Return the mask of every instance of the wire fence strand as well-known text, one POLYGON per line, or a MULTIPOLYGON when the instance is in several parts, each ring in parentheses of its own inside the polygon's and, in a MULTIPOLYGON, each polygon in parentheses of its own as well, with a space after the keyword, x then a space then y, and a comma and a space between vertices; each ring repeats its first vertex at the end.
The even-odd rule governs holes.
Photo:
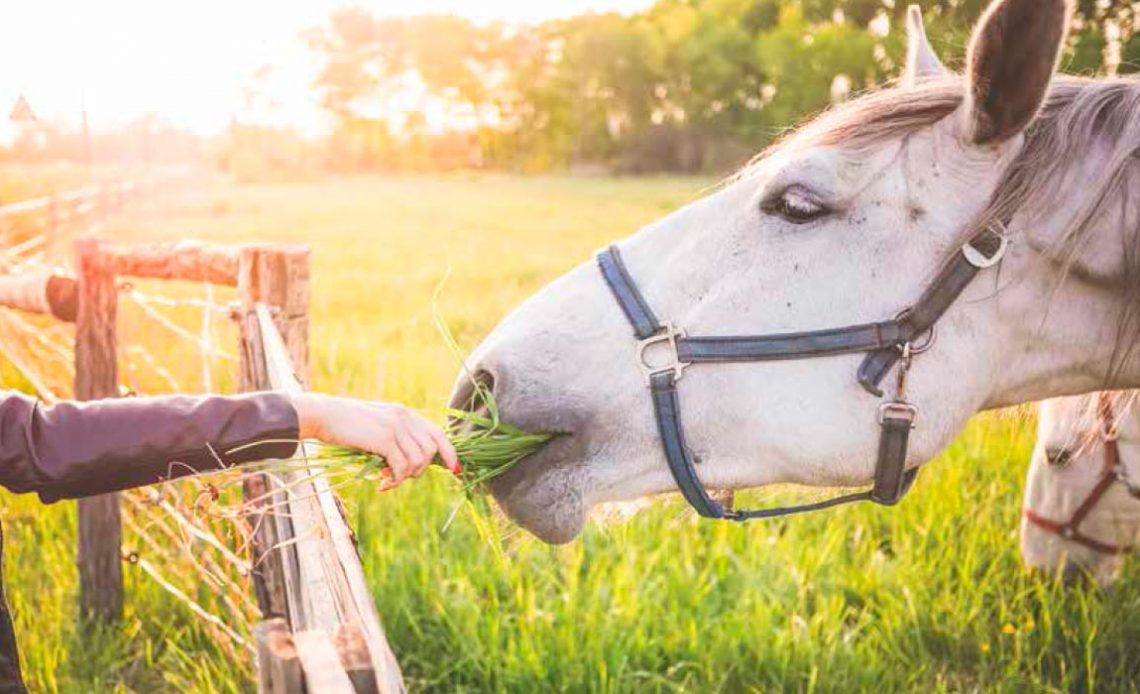
MULTIPOLYGON (((124 552, 124 560, 136 567, 190 613, 236 659, 245 659, 238 651, 253 651, 249 635, 260 613, 251 596, 250 583, 253 570, 251 528, 242 513, 246 506, 240 495, 241 473, 229 471, 203 478, 192 477, 144 489, 124 491, 123 523, 129 534, 124 540, 136 549, 124 552), (216 608, 202 601, 203 590, 208 596, 216 608)), ((0 307, 0 360, 7 362, 46 404, 70 397, 75 372, 72 329, 49 323, 42 327, 15 311, 0 307)), ((218 366, 235 364, 238 358, 217 346, 218 322, 230 318, 233 308, 215 303, 211 292, 203 299, 180 299, 126 291, 147 322, 159 324, 165 333, 188 345, 197 353, 204 390, 213 391, 218 366), (197 327, 186 327, 156 307, 172 310, 191 309, 197 327)), ((161 392, 186 392, 182 382, 156 355, 159 345, 135 343, 125 345, 120 353, 125 389, 139 395, 161 392)), ((0 249, 0 257, 10 262, 5 269, 9 273, 40 272, 43 266, 9 250, 0 249)), ((19 250, 35 250, 41 242, 22 244, 19 250)), ((139 337, 151 338, 155 332, 142 330, 139 337)))

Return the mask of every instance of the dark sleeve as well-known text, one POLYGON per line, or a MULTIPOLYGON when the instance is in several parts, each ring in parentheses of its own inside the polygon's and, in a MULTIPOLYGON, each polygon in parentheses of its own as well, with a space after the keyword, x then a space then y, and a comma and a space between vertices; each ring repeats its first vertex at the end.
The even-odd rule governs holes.
POLYGON ((272 392, 233 397, 209 396, 174 396, 101 400, 86 403, 68 402, 48 407, 19 394, 0 393, 0 485, 16 492, 37 492, 44 502, 88 496, 142 486, 182 476, 258 460, 293 456, 297 446, 298 424, 296 411, 286 396, 272 392), (238 452, 233 449, 256 444, 238 452))

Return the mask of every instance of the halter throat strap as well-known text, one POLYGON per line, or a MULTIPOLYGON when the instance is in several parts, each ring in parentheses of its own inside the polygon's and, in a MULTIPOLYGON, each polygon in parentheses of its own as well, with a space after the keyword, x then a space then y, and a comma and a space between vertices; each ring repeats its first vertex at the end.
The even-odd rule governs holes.
POLYGON ((1006 252, 1007 237, 987 228, 974 235, 945 265, 919 301, 891 320, 816 331, 763 335, 691 337, 669 323, 660 322, 627 269, 616 245, 598 254, 597 266, 638 340, 638 357, 652 397, 658 431, 669 468, 684 498, 703 517, 741 521, 791 515, 858 501, 870 501, 885 505, 895 505, 912 485, 918 469, 905 470, 910 435, 918 410, 905 401, 905 378, 911 352, 910 345, 932 331, 935 323, 981 270, 995 265, 1006 252), (808 505, 754 510, 728 510, 710 496, 698 477, 696 461, 685 440, 677 384, 687 367, 693 364, 751 362, 805 359, 852 353, 868 353, 857 374, 860 382, 867 391, 882 396, 879 384, 892 368, 900 367, 899 393, 895 401, 883 403, 879 411, 880 439, 873 488, 808 505), (658 345, 669 348, 668 363, 649 365, 647 351, 658 345))

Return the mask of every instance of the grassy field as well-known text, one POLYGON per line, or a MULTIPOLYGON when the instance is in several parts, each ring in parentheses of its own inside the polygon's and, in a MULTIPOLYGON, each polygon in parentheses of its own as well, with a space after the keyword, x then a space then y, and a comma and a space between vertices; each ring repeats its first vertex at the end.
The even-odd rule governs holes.
MULTIPOLYGON (((1021 482, 1032 441, 1029 421, 1016 416, 981 417, 921 478, 915 491, 896 509, 857 507, 749 527, 700 521, 671 499, 624 522, 592 525, 578 543, 552 549, 464 506, 446 534, 439 532, 460 498, 442 474, 382 496, 362 488, 350 499, 367 570, 390 640, 414 691, 722 691, 1136 691, 1140 678, 1140 574, 1134 562, 1113 592, 1063 591, 1054 581, 1030 576, 1018 565, 1016 532, 1021 482)), ((194 237, 224 241, 306 241, 316 249, 313 291, 313 382, 321 390, 400 400, 434 411, 445 397, 457 365, 430 323, 432 290, 451 267, 441 307, 463 347, 470 347, 513 305, 609 239, 621 236, 700 194, 707 180, 456 177, 368 179, 291 186, 206 188, 164 214, 117 224, 108 232, 126 239, 194 237)), ((44 510, 32 500, 6 498, 4 512, 9 550, 6 569, 28 670, 36 691, 228 691, 249 689, 248 663, 223 658, 187 614, 132 572, 125 634, 89 634, 74 624, 73 513, 67 504, 44 510)))

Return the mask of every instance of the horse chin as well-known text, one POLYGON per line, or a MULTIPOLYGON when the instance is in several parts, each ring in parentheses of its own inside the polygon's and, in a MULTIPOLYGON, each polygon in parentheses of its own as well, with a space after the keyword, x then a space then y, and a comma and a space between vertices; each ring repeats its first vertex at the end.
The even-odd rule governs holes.
POLYGON ((1119 557, 1101 554, 1034 529, 1023 530, 1021 545, 1022 559, 1029 570, 1060 578, 1065 586, 1074 588, 1083 585, 1096 585, 1103 589, 1109 589, 1116 579, 1122 563, 1119 557))
POLYGON ((579 478, 583 465, 560 459, 564 442, 556 441, 489 483, 490 492, 509 519, 544 542, 555 545, 569 543, 579 536, 584 525, 588 510, 583 500, 579 478))

